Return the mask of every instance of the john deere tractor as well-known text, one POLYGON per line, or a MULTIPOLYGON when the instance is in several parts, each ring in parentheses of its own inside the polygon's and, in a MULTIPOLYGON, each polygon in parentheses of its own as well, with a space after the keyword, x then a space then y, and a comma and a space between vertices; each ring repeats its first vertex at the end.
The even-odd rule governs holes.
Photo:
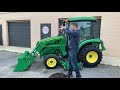
MULTIPOLYGON (((67 61, 68 55, 68 51, 69 51, 68 47, 69 41, 70 39, 68 35, 67 36, 64 32, 60 35, 43 39, 37 42, 36 46, 32 52, 25 51, 22 55, 22 56, 18 58, 18 65, 17 63, 15 70, 14 68, 14 72, 19 72, 27 70, 32 64, 37 56, 38 55, 41 57, 39 58, 44 60, 44 64, 47 69, 53 69, 57 68, 58 65, 62 66, 66 70, 70 69, 69 68, 68 59, 67 61)), ((96 37, 96 34, 94 33, 95 29, 94 27, 91 27, 91 25, 95 25, 96 22, 97 24, 97 19, 94 17, 76 17, 72 18, 69 18, 62 22, 64 26, 66 23, 67 28, 71 29, 70 28, 71 23, 74 22, 78 23, 78 27, 80 30, 80 39, 78 53, 78 65, 80 69, 83 66, 92 68, 93 67, 97 66, 101 62, 102 58, 102 51, 106 50, 106 49, 103 42, 100 38, 101 37, 96 37)))

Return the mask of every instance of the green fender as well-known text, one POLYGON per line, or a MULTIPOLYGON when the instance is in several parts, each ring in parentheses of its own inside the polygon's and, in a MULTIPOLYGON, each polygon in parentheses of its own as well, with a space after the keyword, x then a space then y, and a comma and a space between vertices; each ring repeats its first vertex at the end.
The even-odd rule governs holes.
POLYGON ((97 43, 101 44, 101 50, 103 51, 107 50, 106 49, 104 45, 104 43, 101 39, 97 38, 96 39, 92 39, 80 41, 79 46, 79 50, 84 46, 87 44, 92 43, 97 43))

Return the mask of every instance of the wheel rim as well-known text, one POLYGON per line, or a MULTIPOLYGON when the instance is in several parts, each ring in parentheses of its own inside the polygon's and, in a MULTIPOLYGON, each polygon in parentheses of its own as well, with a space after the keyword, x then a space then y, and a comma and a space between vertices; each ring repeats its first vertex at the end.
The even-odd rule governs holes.
POLYGON ((51 67, 55 67, 57 63, 56 59, 54 58, 49 58, 47 61, 47 66, 51 67))
POLYGON ((93 51, 92 51, 88 52, 88 54, 86 56, 86 60, 90 63, 94 63, 98 60, 98 56, 97 52, 93 51))

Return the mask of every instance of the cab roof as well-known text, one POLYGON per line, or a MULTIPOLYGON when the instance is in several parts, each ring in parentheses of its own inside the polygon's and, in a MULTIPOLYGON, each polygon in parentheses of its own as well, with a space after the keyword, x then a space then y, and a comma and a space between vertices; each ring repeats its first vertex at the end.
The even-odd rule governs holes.
POLYGON ((87 20, 96 21, 97 20, 96 17, 91 17, 93 16, 89 17, 77 17, 69 18, 66 20, 70 21, 74 21, 87 20))

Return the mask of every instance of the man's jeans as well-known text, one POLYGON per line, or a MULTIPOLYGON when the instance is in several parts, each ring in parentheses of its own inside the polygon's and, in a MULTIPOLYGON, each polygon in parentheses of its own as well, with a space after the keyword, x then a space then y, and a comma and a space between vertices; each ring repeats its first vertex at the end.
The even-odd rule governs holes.
POLYGON ((77 64, 77 49, 69 49, 69 56, 68 60, 69 64, 69 68, 68 75, 72 75, 72 73, 73 69, 74 69, 76 73, 76 77, 79 77, 80 76, 80 72, 77 64))

